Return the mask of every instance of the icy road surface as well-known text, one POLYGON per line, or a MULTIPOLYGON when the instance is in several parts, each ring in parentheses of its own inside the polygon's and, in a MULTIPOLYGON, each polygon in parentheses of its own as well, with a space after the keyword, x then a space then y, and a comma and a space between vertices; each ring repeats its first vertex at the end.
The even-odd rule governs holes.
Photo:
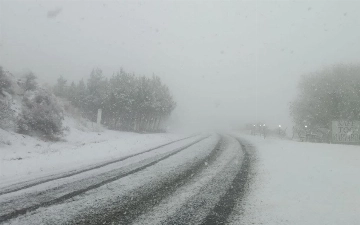
POLYGON ((0 224, 221 224, 226 223, 230 217, 240 216, 240 211, 235 211, 236 206, 240 204, 245 192, 248 176, 251 166, 253 147, 245 141, 231 136, 214 134, 209 136, 200 135, 166 143, 156 148, 149 149, 140 153, 87 167, 76 172, 65 173, 0 188, 0 224))

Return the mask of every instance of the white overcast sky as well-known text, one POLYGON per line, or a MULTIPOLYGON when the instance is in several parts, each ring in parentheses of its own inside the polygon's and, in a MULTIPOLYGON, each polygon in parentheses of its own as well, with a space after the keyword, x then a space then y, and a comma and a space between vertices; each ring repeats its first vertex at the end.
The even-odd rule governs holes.
POLYGON ((70 81, 86 78, 94 67, 102 68, 105 76, 111 76, 113 72, 122 67, 127 71, 142 75, 157 74, 169 85, 178 104, 173 120, 177 126, 187 127, 222 126, 234 125, 241 122, 263 121, 274 127, 280 124, 291 126, 289 114, 289 102, 295 97, 297 81, 302 74, 323 68, 325 66, 337 63, 359 62, 360 55, 360 1, 150 1, 20 1, 0 0, 0 63, 5 69, 18 74, 31 70, 43 81, 53 84, 61 74, 70 81))

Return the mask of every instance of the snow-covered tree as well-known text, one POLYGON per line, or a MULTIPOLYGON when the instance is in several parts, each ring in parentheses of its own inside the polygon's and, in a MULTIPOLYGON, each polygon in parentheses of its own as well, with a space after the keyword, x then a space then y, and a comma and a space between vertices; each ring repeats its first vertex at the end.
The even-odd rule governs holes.
POLYGON ((24 89, 26 91, 32 91, 36 89, 37 87, 37 80, 36 82, 37 77, 31 72, 26 75, 25 74, 24 89))
POLYGON ((70 102, 74 105, 76 104, 77 93, 77 89, 75 84, 73 81, 68 88, 67 93, 67 97, 70 102))
POLYGON ((74 105, 79 108, 83 110, 84 108, 85 110, 86 103, 85 98, 86 100, 87 90, 85 83, 83 79, 81 79, 77 85, 76 88, 76 96, 74 100, 74 105))
POLYGON ((103 109, 103 123, 113 129, 142 132, 147 131, 158 131, 163 123, 170 115, 176 106, 168 87, 162 83, 160 78, 156 76, 150 78, 143 76, 138 76, 128 73, 121 69, 109 79, 103 77, 101 69, 94 69, 91 73, 87 81, 87 86, 82 79, 77 86, 72 84, 67 89, 69 94, 68 98, 75 106, 79 107, 86 116, 95 122, 98 109, 103 109))
POLYGON ((87 94, 86 99, 85 99, 87 108, 86 108, 88 116, 92 121, 96 121, 96 117, 98 110, 98 109, 103 108, 105 102, 106 94, 106 85, 107 87, 106 81, 103 76, 102 74, 102 70, 97 68, 91 72, 91 73, 89 78, 87 82, 87 94))
POLYGON ((62 76, 61 75, 58 79, 56 84, 54 88, 54 93, 56 96, 64 98, 67 97, 67 80, 62 76))
POLYGON ((5 95, 3 92, 4 91, 9 90, 9 89, 11 85, 10 79, 9 78, 1 66, 0 67, 0 95, 6 96, 5 95))
POLYGON ((360 120, 360 65, 338 65, 313 73, 303 76, 298 87, 299 93, 297 98, 291 104, 290 108, 292 117, 297 127, 301 127, 308 126, 309 129, 322 128, 330 129, 331 121, 336 120, 360 120))

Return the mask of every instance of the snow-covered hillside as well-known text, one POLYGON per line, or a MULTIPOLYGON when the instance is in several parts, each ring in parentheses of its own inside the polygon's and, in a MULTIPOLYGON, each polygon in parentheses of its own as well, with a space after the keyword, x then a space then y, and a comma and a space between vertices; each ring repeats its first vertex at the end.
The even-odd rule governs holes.
POLYGON ((17 78, 7 71, 1 70, 1 75, 0 104, 1 108, 0 121, 0 181, 2 185, 66 171, 73 170, 85 166, 143 151, 149 148, 184 137, 183 135, 161 134, 140 134, 107 130, 81 117, 81 113, 66 100, 55 97, 52 93, 51 88, 36 83, 34 75, 30 74, 25 77, 17 78), (29 135, 15 133, 19 130, 29 135), (50 138, 46 135, 52 136, 57 138, 50 138), (56 142, 48 140, 58 140, 56 142))
POLYGON ((254 172, 256 173, 249 194, 242 204, 238 206, 237 210, 245 210, 240 218, 233 218, 234 224, 264 224, 271 225, 290 224, 294 225, 299 224, 315 225, 322 224, 360 224, 360 182, 358 178, 360 173, 360 146, 305 143, 273 139, 264 139, 252 136, 244 136, 255 145, 258 157, 254 172))

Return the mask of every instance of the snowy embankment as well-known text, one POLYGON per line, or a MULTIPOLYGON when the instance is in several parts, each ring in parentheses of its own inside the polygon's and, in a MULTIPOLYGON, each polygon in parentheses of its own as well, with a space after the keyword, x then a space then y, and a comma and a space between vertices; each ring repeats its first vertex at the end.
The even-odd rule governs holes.
POLYGON ((115 157, 120 157, 144 151, 150 148, 175 140, 185 137, 185 135, 165 134, 142 134, 113 131, 104 129, 100 132, 93 132, 90 125, 85 126, 74 119, 67 117, 64 124, 70 128, 64 137, 64 140, 59 142, 45 142, 37 138, 6 131, 0 129, 0 182, 2 185, 9 184, 71 170, 85 166, 109 160, 115 157))
POLYGON ((234 224, 293 224, 311 224, 315 225, 322 224, 360 224, 360 181, 359 177, 360 171, 360 146, 302 143, 290 141, 273 139, 264 139, 252 136, 238 135, 245 138, 256 146, 258 159, 254 169, 256 174, 250 186, 249 194, 244 200, 242 204, 238 206, 237 210, 245 210, 241 216, 231 218, 234 224))

